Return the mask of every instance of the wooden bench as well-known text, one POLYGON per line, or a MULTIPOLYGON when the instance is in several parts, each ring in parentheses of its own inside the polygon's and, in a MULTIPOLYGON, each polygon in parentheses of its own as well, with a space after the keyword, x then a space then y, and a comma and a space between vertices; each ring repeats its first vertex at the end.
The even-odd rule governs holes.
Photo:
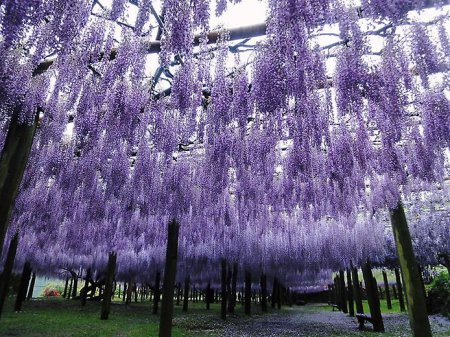
POLYGON ((357 313, 355 316, 357 319, 359 323, 359 329, 362 330, 364 329, 364 325, 365 321, 367 321, 373 324, 373 320, 372 317, 364 314, 357 313))
POLYGON ((332 306, 332 311, 335 311, 336 308, 339 312, 340 309, 338 305, 334 304, 330 304, 328 305, 332 306))

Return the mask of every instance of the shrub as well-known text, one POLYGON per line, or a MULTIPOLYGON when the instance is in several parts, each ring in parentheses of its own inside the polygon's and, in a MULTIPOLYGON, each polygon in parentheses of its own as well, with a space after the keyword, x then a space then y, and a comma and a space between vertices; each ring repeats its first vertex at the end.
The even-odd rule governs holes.
POLYGON ((441 314, 450 318, 450 281, 449 276, 446 272, 442 272, 434 279, 429 290, 427 298, 427 308, 429 314, 436 314, 441 313, 441 314))
POLYGON ((48 286, 46 286, 42 292, 42 295, 45 297, 56 297, 61 296, 61 294, 56 287, 48 286))

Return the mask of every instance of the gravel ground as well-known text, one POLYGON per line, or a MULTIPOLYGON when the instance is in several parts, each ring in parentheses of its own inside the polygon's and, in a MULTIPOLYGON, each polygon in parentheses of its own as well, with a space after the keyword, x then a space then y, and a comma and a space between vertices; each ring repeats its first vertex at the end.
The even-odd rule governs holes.
MULTIPOLYGON (((385 335, 366 331, 359 331, 356 319, 350 317, 340 312, 333 312, 318 306, 307 306, 305 307, 295 307, 291 309, 287 309, 280 313, 275 313, 248 318, 238 317, 230 317, 225 323, 218 321, 208 320, 194 328, 201 336, 240 337, 286 337, 309 336, 320 337, 343 336, 362 336, 407 337, 411 336, 407 314, 383 314, 386 331, 385 335)), ((430 319, 432 325, 434 336, 450 336, 450 321, 440 316, 431 316, 430 319)), ((366 324, 367 328, 371 328, 371 324, 366 324)))

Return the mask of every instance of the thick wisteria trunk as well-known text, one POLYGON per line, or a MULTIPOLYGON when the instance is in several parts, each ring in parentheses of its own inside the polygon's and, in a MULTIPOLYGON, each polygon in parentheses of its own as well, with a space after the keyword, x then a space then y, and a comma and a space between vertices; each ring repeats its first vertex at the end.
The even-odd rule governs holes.
POLYGON ((233 313, 236 305, 237 295, 236 296, 237 286, 237 279, 238 269, 238 265, 236 262, 234 263, 233 264, 232 278, 231 283, 231 293, 229 307, 229 312, 232 313, 233 313))
POLYGON ((226 259, 222 259, 221 262, 221 318, 226 320, 227 302, 226 286, 227 278, 227 264, 226 259))
MULTIPOLYGON (((89 281, 91 277, 91 270, 89 267, 86 272, 86 276, 85 285, 81 292, 80 291, 81 301, 81 305, 85 307, 86 303, 88 293, 89 281)), ((119 290, 120 292, 120 287, 119 290)))
POLYGON ((400 309, 402 312, 406 310, 405 305, 403 290, 403 286, 402 284, 400 272, 398 268, 396 268, 394 269, 396 280, 397 290, 397 294, 398 296, 400 309))
POLYGON ((8 228, 11 215, 14 208, 15 201, 23 176, 26 167, 33 142, 34 136, 38 122, 39 115, 39 111, 36 112, 34 121, 30 124, 21 124, 19 121, 19 115, 21 108, 19 105, 15 110, 12 116, 3 149, 0 158, 0 250, 0 258, 5 237, 8 228))
POLYGON ((154 292, 153 305, 152 312, 155 316, 158 312, 158 306, 160 298, 160 273, 159 270, 156 274, 155 279, 154 292))
POLYGON ((174 289, 176 274, 177 270, 178 248, 179 224, 174 220, 168 225, 168 235, 165 266, 163 284, 163 296, 161 306, 161 312, 159 332, 159 337, 171 337, 172 325, 173 311, 174 289))
POLYGON ((388 309, 392 309, 392 306, 390 292, 389 285, 387 277, 387 273, 383 270, 382 272, 384 285, 385 291, 385 295, 388 309))
POLYGON ((346 270, 347 282, 347 291, 348 303, 348 307, 349 315, 353 318, 355 314, 354 309, 353 292, 353 288, 350 269, 348 269, 346 270))
POLYGON ((352 267, 353 289, 354 296, 356 309, 356 312, 362 314, 364 313, 362 298, 362 293, 359 280, 358 271, 356 267, 352 267))
POLYGON ((105 280, 105 289, 103 295, 103 299, 101 313, 101 320, 107 320, 109 316, 111 303, 112 291, 113 284, 115 271, 116 267, 117 256, 115 252, 111 252, 109 255, 107 270, 105 280))
POLYGON ((372 274, 371 265, 369 261, 367 261, 362 268, 364 280, 366 288, 367 298, 373 323, 374 331, 379 332, 384 332, 384 326, 383 319, 381 313, 380 303, 377 285, 376 281, 372 274))
POLYGON ((403 278, 408 305, 408 313, 412 332, 414 337, 432 337, 431 330, 426 307, 425 295, 421 281, 421 276, 419 272, 417 262, 414 253, 410 234, 402 203, 399 201, 396 208, 390 210, 391 220, 401 271, 403 278))
POLYGON ((262 274, 261 277, 260 283, 261 287, 261 306, 262 312, 267 312, 267 278, 266 274, 262 274))
POLYGON ((246 270, 245 273, 245 314, 249 316, 251 315, 251 303, 252 295, 251 282, 252 282, 251 278, 251 274, 250 270, 246 270))
POLYGON ((2 274, 0 274, 0 318, 2 313, 3 308, 7 295, 13 267, 16 255, 18 243, 18 232, 12 238, 10 242, 2 274))
POLYGON ((16 298, 14 309, 16 312, 20 312, 22 308, 22 304, 23 302, 26 298, 28 287, 30 281, 31 273, 32 271, 30 262, 26 261, 24 264, 20 282, 19 285, 19 289, 16 298))
POLYGON ((133 290, 134 288, 134 293, 135 303, 138 303, 138 287, 136 281, 134 284, 133 290))
POLYGON ((27 300, 31 300, 33 296, 33 294, 35 283, 36 277, 36 273, 33 272, 32 274, 31 281, 29 287, 27 296, 27 300))
POLYGON ((190 279, 188 275, 185 279, 184 283, 183 300, 183 311, 186 312, 188 311, 188 303, 190 279))
POLYGON ((339 284, 340 294, 341 300, 340 298, 341 305, 341 309, 344 313, 348 313, 347 302, 347 293, 345 283, 345 278, 344 271, 341 269, 339 272, 339 284))

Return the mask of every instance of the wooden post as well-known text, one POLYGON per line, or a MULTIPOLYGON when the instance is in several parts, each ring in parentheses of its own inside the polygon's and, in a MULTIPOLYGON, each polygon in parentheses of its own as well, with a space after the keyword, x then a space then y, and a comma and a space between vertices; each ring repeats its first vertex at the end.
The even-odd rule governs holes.
POLYGON ((111 252, 109 255, 106 277, 105 278, 105 289, 103 295, 103 299, 101 313, 101 320, 107 320, 109 316, 110 310, 113 283, 116 266, 117 256, 115 252, 111 252))
POLYGON ((26 298, 28 287, 31 275, 31 267, 30 262, 25 262, 24 264, 21 279, 19 284, 19 288, 15 303, 14 309, 16 312, 20 312, 22 307, 22 303, 26 298))
POLYGON ((383 270, 382 272, 384 284, 386 301, 387 303, 387 307, 390 311, 392 308, 391 298, 390 294, 389 285, 387 277, 387 273, 383 270))
POLYGON ((221 318, 225 320, 226 319, 227 303, 226 285, 227 277, 227 266, 226 259, 222 259, 221 262, 221 318))
POLYGON ((398 296, 400 309, 402 312, 406 310, 405 307, 404 297, 403 292, 403 288, 400 273, 398 268, 395 268, 394 270, 396 279, 397 289, 398 296))
POLYGON ((208 282, 206 290, 205 298, 206 304, 206 309, 209 310, 210 310, 211 293, 211 287, 210 282, 208 282))
POLYGON ((252 295, 251 282, 251 274, 250 270, 246 270, 245 273, 245 314, 249 316, 251 315, 251 299, 252 295))
POLYGON ((76 273, 73 278, 74 282, 73 280, 72 297, 71 295, 72 299, 75 299, 77 295, 78 276, 76 273))
POLYGON ((277 284, 277 279, 278 278, 274 277, 272 290, 271 299, 271 306, 274 310, 276 302, 276 298, 277 284))
POLYGON ((178 283, 177 286, 177 294, 176 305, 178 306, 180 305, 181 289, 181 283, 178 283))
POLYGON ((153 306, 152 313, 155 315, 157 315, 158 311, 158 305, 160 298, 160 273, 158 270, 155 277, 154 293, 153 306))
POLYGON ((339 310, 341 310, 340 299, 341 298, 339 288, 339 284, 340 284, 339 280, 339 276, 337 275, 333 278, 334 284, 333 290, 334 288, 334 296, 336 304, 339 310))
POLYGON ((70 299, 72 294, 73 276, 72 278, 71 276, 70 281, 69 288, 66 299, 70 299))
POLYGON ((356 267, 352 267, 352 274, 353 282, 354 296, 356 308, 356 312, 362 314, 364 313, 363 305, 362 300, 362 293, 361 289, 358 275, 358 271, 356 267))
POLYGON ((402 203, 399 201, 396 208, 390 210, 391 221, 401 270, 403 277, 407 300, 408 300, 408 312, 411 329, 414 337, 431 337, 432 335, 426 307, 425 295, 421 281, 421 276, 417 268, 417 264, 412 245, 412 242, 407 222, 402 203))
POLYGON ((159 331, 159 337, 171 337, 172 333, 173 306, 174 298, 174 287, 177 270, 178 248, 179 224, 174 220, 168 224, 168 235, 165 265, 163 283, 163 296, 161 306, 161 313, 159 331))
POLYGON ((14 208, 15 200, 21 183, 31 149, 39 117, 39 108, 35 113, 35 117, 31 124, 20 122, 19 117, 21 112, 22 106, 17 106, 14 110, 10 122, 4 145, 0 157, 0 249, 0 258, 2 253, 2 249, 4 245, 5 236, 8 228, 11 215, 14 208))
POLYGON ((353 318, 355 314, 354 310, 353 293, 353 288, 352 284, 351 273, 350 269, 348 269, 346 270, 347 282, 347 288, 348 302, 349 308, 348 306, 349 315, 353 318))
POLYGON ((262 312, 267 312, 267 279, 266 274, 262 274, 261 277, 260 283, 261 287, 261 306, 262 312))
POLYGON ((280 311, 282 303, 282 301, 281 303, 282 297, 282 286, 278 279, 277 280, 277 286, 276 295, 277 307, 280 311))
POLYGON ((68 292, 69 276, 66 276, 65 287, 64 286, 63 298, 67 298, 66 297, 68 293, 68 292))
POLYGON ((398 297, 396 287, 394 283, 392 286, 393 295, 394 299, 398 299, 398 297))
POLYGON ((371 265, 369 261, 367 261, 362 268, 364 280, 366 288, 368 302, 373 322, 374 332, 384 332, 384 326, 383 319, 381 313, 378 291, 376 282, 372 274, 371 265))
MULTIPOLYGON (((84 306, 86 305, 87 296, 88 292, 89 281, 91 277, 91 270, 89 267, 86 272, 84 288, 80 292, 81 301, 81 305, 84 306)), ((120 287, 119 290, 120 292, 120 287)))
POLYGON ((190 279, 188 275, 185 279, 184 284, 183 301, 183 311, 186 312, 188 311, 188 305, 189 289, 190 279))
POLYGON ((4 266, 2 275, 0 273, 0 318, 2 313, 4 304, 7 296, 10 281, 16 255, 18 243, 18 232, 12 238, 9 245, 7 255, 4 266))
POLYGON ((125 302, 126 298, 127 290, 127 284, 128 283, 124 282, 124 285, 122 297, 122 301, 125 302))
POLYGON ((231 282, 231 293, 229 307, 229 313, 234 313, 234 311, 236 304, 237 297, 236 296, 237 287, 237 283, 238 265, 236 261, 235 263, 233 263, 232 279, 231 282))
POLYGON ((344 313, 348 313, 347 302, 347 293, 345 283, 345 277, 343 269, 339 270, 339 279, 340 285, 339 283, 340 295, 341 309, 343 312, 344 313))
POLYGON ((27 296, 27 300, 31 300, 33 296, 33 294, 35 283, 36 277, 36 273, 33 272, 32 274, 31 281, 29 287, 27 296))

